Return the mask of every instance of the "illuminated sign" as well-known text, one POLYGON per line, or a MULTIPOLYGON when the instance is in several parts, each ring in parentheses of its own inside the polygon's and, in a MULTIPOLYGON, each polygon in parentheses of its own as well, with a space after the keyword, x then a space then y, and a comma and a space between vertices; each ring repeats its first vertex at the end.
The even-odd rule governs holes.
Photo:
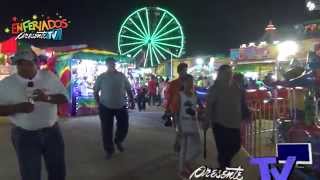
POLYGON ((312 156, 312 152, 311 143, 278 143, 276 147, 277 157, 265 157, 251 158, 250 163, 253 165, 258 165, 260 170, 261 180, 272 180, 270 179, 279 180, 288 180, 290 175, 293 171, 295 165, 313 165, 312 156), (275 165, 280 163, 284 164, 281 172, 275 165))
POLYGON ((11 28, 7 27, 3 30, 8 34, 16 35, 16 39, 36 39, 57 40, 62 40, 63 30, 68 28, 71 22, 57 13, 58 18, 54 18, 46 17, 45 18, 43 14, 40 18, 36 15, 33 15, 32 18, 27 20, 19 19, 17 17, 13 17, 12 19, 12 23, 10 27, 11 28))
POLYGON ((261 177, 261 180, 271 180, 271 176, 272 177, 276 180, 287 180, 292 171, 296 161, 296 157, 292 156, 293 157, 289 156, 288 158, 287 156, 287 161, 284 166, 281 172, 280 173, 276 167, 270 167, 271 164, 276 164, 277 160, 276 161, 276 157, 268 157, 252 158, 250 162, 251 164, 255 165, 255 164, 259 166, 260 173, 261 177))
POLYGON ((277 51, 276 46, 257 47, 254 47, 250 46, 252 47, 248 47, 237 49, 231 49, 230 52, 230 56, 231 60, 236 61, 245 61, 256 60, 275 59, 277 56, 277 51))

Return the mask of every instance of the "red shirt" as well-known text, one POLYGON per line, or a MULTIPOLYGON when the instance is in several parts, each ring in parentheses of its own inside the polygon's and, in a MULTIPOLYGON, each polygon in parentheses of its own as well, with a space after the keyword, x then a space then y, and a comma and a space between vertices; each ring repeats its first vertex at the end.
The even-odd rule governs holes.
POLYGON ((151 96, 155 96, 156 95, 157 87, 157 82, 154 80, 150 80, 148 83, 148 87, 149 95, 151 96))
POLYGON ((174 112, 178 112, 178 107, 177 96, 178 96, 181 89, 181 81, 178 77, 178 79, 171 81, 168 86, 166 92, 165 97, 166 101, 165 108, 167 110, 169 110, 174 113, 174 112))

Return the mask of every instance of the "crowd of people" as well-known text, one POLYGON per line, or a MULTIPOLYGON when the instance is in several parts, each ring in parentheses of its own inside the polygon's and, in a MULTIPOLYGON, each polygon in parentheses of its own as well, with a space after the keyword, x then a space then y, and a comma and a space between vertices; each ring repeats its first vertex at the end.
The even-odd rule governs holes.
POLYGON ((144 78, 145 77, 140 77, 136 78, 135 82, 133 82, 133 90, 138 107, 139 112, 140 111, 145 111, 147 106, 146 105, 147 103, 149 107, 152 106, 160 106, 163 104, 165 96, 167 85, 168 87, 169 78, 166 78, 166 80, 162 77, 156 77, 155 75, 151 74, 144 78))
MULTIPOLYGON (((176 130, 174 149, 179 155, 179 175, 184 179, 188 179, 201 153, 200 129, 207 131, 211 126, 216 143, 220 170, 230 166, 232 158, 240 150, 240 121, 247 118, 250 114, 246 106, 241 76, 233 76, 231 66, 226 65, 220 66, 216 82, 209 89, 205 105, 199 102, 194 86, 194 77, 187 73, 188 65, 182 62, 178 67, 179 78, 170 81, 153 76, 145 83, 141 77, 134 86, 137 93, 137 99, 139 106, 139 110, 144 110, 146 101, 154 106, 163 103, 167 114, 171 114, 173 126, 176 130)), ((55 75, 46 70, 40 70, 36 63, 37 59, 34 53, 29 51, 16 52, 14 57, 18 72, 0 81, 0 116, 8 116, 12 124, 12 140, 17 156, 22 180, 41 180, 41 158, 44 157, 49 180, 65 180, 66 173, 64 141, 58 124, 57 105, 67 103, 68 101, 67 91, 55 75)), ((115 69, 115 59, 107 59, 108 70, 97 77, 94 86, 94 96, 99 108, 103 147, 106 154, 106 159, 112 158, 116 149, 121 152, 125 151, 123 144, 127 137, 129 126, 129 115, 126 106, 126 94, 129 99, 129 104, 134 103, 134 93, 127 77, 115 69), (114 116, 117 120, 115 136, 113 132, 114 127, 114 116)))
POLYGON ((165 105, 166 113, 172 115, 173 124, 177 133, 175 138, 174 149, 179 155, 179 174, 182 179, 188 179, 196 163, 196 159, 201 155, 201 145, 199 128, 206 132, 209 127, 211 127, 216 143, 218 154, 219 169, 224 169, 230 167, 232 158, 240 149, 240 124, 241 120, 249 118, 250 112, 245 102, 244 93, 243 76, 233 74, 232 69, 229 65, 222 65, 219 69, 217 78, 215 82, 209 89, 206 99, 205 106, 198 100, 194 90, 194 79, 191 75, 187 74, 187 64, 181 63, 178 67, 179 78, 170 82, 168 88, 166 96, 167 102, 165 105))

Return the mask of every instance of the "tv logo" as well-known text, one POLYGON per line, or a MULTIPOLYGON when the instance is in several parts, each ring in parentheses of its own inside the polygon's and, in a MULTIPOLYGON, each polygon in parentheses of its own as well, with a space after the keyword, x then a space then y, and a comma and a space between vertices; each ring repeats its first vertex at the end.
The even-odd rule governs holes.
POLYGON ((258 165, 261 177, 261 180, 271 180, 271 179, 273 176, 275 180, 287 180, 292 171, 296 161, 296 157, 292 156, 288 156, 287 159, 281 172, 278 171, 277 167, 273 166, 270 167, 269 165, 273 165, 277 163, 277 161, 275 157, 265 157, 255 158, 251 158, 250 163, 253 165, 258 165))
POLYGON ((251 164, 260 166, 259 167, 262 180, 271 180, 272 176, 276 180, 287 180, 295 165, 295 164, 300 165, 313 165, 312 154, 312 148, 311 143, 278 143, 276 147, 276 157, 268 157, 252 158, 250 161, 251 164), (276 166, 278 159, 278 163, 285 163, 281 172, 279 172, 276 166))

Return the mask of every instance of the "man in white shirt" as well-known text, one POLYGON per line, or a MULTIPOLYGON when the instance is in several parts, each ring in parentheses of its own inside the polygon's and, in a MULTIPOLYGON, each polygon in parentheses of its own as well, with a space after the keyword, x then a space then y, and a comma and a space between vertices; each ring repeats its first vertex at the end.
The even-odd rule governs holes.
POLYGON ((116 70, 115 65, 115 60, 111 58, 107 60, 107 65, 108 69, 107 72, 101 74, 97 79, 94 86, 94 95, 97 102, 99 106, 99 115, 101 120, 102 134, 103 143, 106 154, 106 158, 109 160, 114 152, 114 142, 120 152, 124 151, 122 144, 126 137, 127 136, 129 123, 128 122, 128 112, 126 108, 126 102, 125 97, 127 93, 129 100, 130 104, 134 103, 133 102, 133 95, 131 90, 131 86, 126 76, 122 73, 116 70), (114 116, 116 116, 117 121, 117 125, 116 136, 113 142, 113 132, 114 116), (101 93, 101 95, 98 94, 101 93))
POLYGON ((68 102, 66 89, 54 74, 44 70, 38 70, 35 54, 30 50, 22 50, 17 52, 12 61, 17 65, 17 73, 10 76, 0 81, 0 116, 8 116, 12 124, 12 142, 17 155, 21 177, 22 180, 41 180, 41 158, 43 157, 45 162, 48 174, 48 180, 65 180, 66 173, 64 151, 64 143, 62 135, 57 122, 57 105, 68 102))

